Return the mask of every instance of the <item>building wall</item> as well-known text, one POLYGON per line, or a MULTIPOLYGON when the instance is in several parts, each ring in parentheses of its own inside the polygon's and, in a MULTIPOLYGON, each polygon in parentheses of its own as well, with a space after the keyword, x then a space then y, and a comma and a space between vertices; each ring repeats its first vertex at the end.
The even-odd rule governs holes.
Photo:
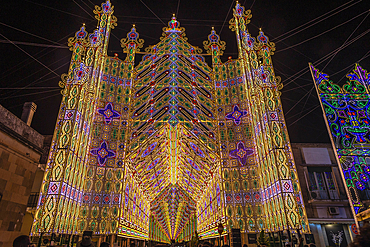
POLYGON ((26 213, 27 202, 31 191, 39 161, 42 152, 43 136, 34 130, 0 105, 0 192, 3 196, 0 202, 0 247, 11 247, 14 239, 21 234, 23 219, 26 213))
POLYGON ((297 169, 303 197, 311 230, 315 240, 316 246, 333 246, 332 241, 332 233, 336 234, 342 231, 343 245, 345 240, 349 244, 354 237, 351 229, 351 225, 355 223, 340 173, 331 144, 321 143, 292 143, 292 149, 297 169))

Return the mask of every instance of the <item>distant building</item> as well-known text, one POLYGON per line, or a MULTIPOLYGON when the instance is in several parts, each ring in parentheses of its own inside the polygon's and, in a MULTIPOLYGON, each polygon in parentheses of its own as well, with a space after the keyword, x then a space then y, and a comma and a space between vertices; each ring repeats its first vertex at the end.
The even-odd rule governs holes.
MULTIPOLYGON (((316 246, 335 246, 333 239, 334 235, 342 238, 342 244, 339 246, 346 246, 352 241, 356 228, 353 227, 355 223, 351 209, 342 180, 340 173, 331 144, 305 143, 292 143, 292 147, 294 158, 296 164, 303 197, 310 227, 313 234, 316 246)), ((365 191, 369 197, 370 190, 365 191)))
POLYGON ((44 137, 32 128, 30 126, 33 115, 36 109, 36 105, 31 102, 26 102, 22 116, 22 120, 17 117, 0 105, 0 194, 1 198, 0 205, 0 247, 11 247, 14 239, 18 236, 24 234, 29 234, 29 227, 27 231, 22 225, 25 217, 27 204, 38 167, 40 158, 43 152, 43 147, 44 137))

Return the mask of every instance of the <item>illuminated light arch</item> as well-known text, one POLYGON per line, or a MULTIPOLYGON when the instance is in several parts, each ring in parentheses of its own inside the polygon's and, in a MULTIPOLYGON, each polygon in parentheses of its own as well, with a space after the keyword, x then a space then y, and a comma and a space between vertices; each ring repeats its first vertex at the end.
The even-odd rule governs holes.
MULTIPOLYGON (((144 43, 134 25, 121 42, 126 57, 123 61, 117 56, 111 57, 107 55, 110 31, 118 24, 113 14, 114 9, 109 0, 94 9, 94 13, 98 21, 97 29, 89 34, 84 26, 68 41, 72 56, 69 72, 62 76, 63 98, 60 109, 32 233, 51 232, 66 234, 79 234, 88 229, 97 234, 116 234, 130 238, 145 239, 164 242, 189 240, 196 230, 202 239, 217 237, 217 226, 221 221, 225 226, 225 235, 233 227, 240 227, 242 232, 258 232, 262 230, 273 232, 284 230, 310 232, 298 182, 279 96, 281 87, 280 80, 274 73, 271 58, 276 47, 261 30, 257 38, 251 37, 246 28, 252 15, 237 2, 229 28, 236 33, 239 56, 224 63, 220 60, 226 45, 213 28, 204 44, 205 52, 212 57, 212 66, 206 63, 201 49, 188 43, 185 31, 174 15, 165 28, 159 43, 145 48, 145 54, 139 64, 135 66, 135 55, 142 48, 144 43)), ((357 140, 362 140, 364 136, 356 135, 357 140)))

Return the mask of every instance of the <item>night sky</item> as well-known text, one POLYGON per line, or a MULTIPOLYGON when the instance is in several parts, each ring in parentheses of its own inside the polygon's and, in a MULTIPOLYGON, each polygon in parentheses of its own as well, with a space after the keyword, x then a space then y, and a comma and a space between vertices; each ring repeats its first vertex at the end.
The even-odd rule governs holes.
MULTIPOLYGON (((282 1, 271 0, 243 0, 239 2, 248 9, 252 9, 252 18, 248 28, 252 36, 256 37, 260 27, 277 47, 273 60, 276 75, 281 76, 284 86, 281 96, 291 142, 329 142, 327 131, 308 67, 308 62, 320 62, 330 54, 335 54, 336 49, 341 48, 339 52, 316 66, 321 70, 324 68, 334 82, 345 83, 345 76, 353 67, 356 62, 366 69, 370 70, 370 5, 370 1, 316 0, 282 1)), ((59 0, 37 1, 16 0, 2 2, 0 10, 0 104, 20 117, 23 103, 27 101, 34 101, 38 107, 31 126, 42 134, 52 134, 60 103, 61 97, 58 85, 61 74, 67 73, 71 54, 67 46, 67 41, 85 22, 88 31, 92 33, 98 22, 92 17, 94 5, 100 5, 102 1, 78 0, 59 0), (7 40, 14 42, 16 46, 7 40)), ((118 25, 112 32, 108 55, 117 53, 121 59, 125 58, 119 40, 124 37, 135 23, 141 38, 145 39, 144 47, 158 43, 163 28, 175 12, 181 27, 185 27, 189 43, 203 49, 202 41, 206 40, 212 26, 226 43, 226 50, 222 58, 225 62, 229 56, 236 59, 237 55, 235 35, 229 28, 228 22, 232 17, 232 9, 236 5, 230 0, 174 0, 170 1, 158 0, 137 0, 126 1, 111 0, 115 10, 114 14, 118 19, 118 25)))

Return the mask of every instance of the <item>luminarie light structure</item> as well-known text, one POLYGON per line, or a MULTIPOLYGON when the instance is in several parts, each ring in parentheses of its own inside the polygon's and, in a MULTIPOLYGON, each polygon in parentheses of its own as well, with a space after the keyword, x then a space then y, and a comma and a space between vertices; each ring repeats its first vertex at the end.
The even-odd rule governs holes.
POLYGON ((61 83, 63 95, 37 211, 32 230, 33 234, 56 232, 66 234, 78 234, 85 230, 91 230, 96 234, 117 234, 128 237, 168 242, 172 239, 188 241, 196 230, 203 239, 217 236, 217 226, 221 222, 225 225, 226 233, 232 228, 240 228, 242 232, 277 231, 287 230, 309 232, 308 224, 280 101, 280 78, 275 76, 271 58, 275 48, 261 30, 255 39, 246 30, 252 14, 236 3, 230 27, 236 34, 239 56, 224 63, 220 60, 226 45, 213 29, 204 44, 205 51, 212 57, 212 65, 207 65, 200 49, 188 43, 185 31, 174 15, 163 31, 160 43, 146 47, 141 63, 135 66, 135 54, 144 46, 135 25, 121 42, 123 50, 127 55, 124 60, 106 55, 110 33, 118 21, 113 15, 113 7, 108 0, 94 11, 98 20, 98 28, 91 33, 86 32, 84 25, 69 41, 72 57, 68 73, 63 75, 61 83))
POLYGON ((346 185, 346 189, 356 223, 370 217, 370 205, 364 190, 370 188, 370 119, 370 96, 369 92, 370 78, 370 74, 364 69, 360 65, 356 64, 354 70, 347 75, 347 81, 342 87, 332 82, 329 78, 328 74, 320 71, 310 64, 310 68, 315 85, 320 101, 330 136, 333 147, 335 151, 344 184, 346 185))

